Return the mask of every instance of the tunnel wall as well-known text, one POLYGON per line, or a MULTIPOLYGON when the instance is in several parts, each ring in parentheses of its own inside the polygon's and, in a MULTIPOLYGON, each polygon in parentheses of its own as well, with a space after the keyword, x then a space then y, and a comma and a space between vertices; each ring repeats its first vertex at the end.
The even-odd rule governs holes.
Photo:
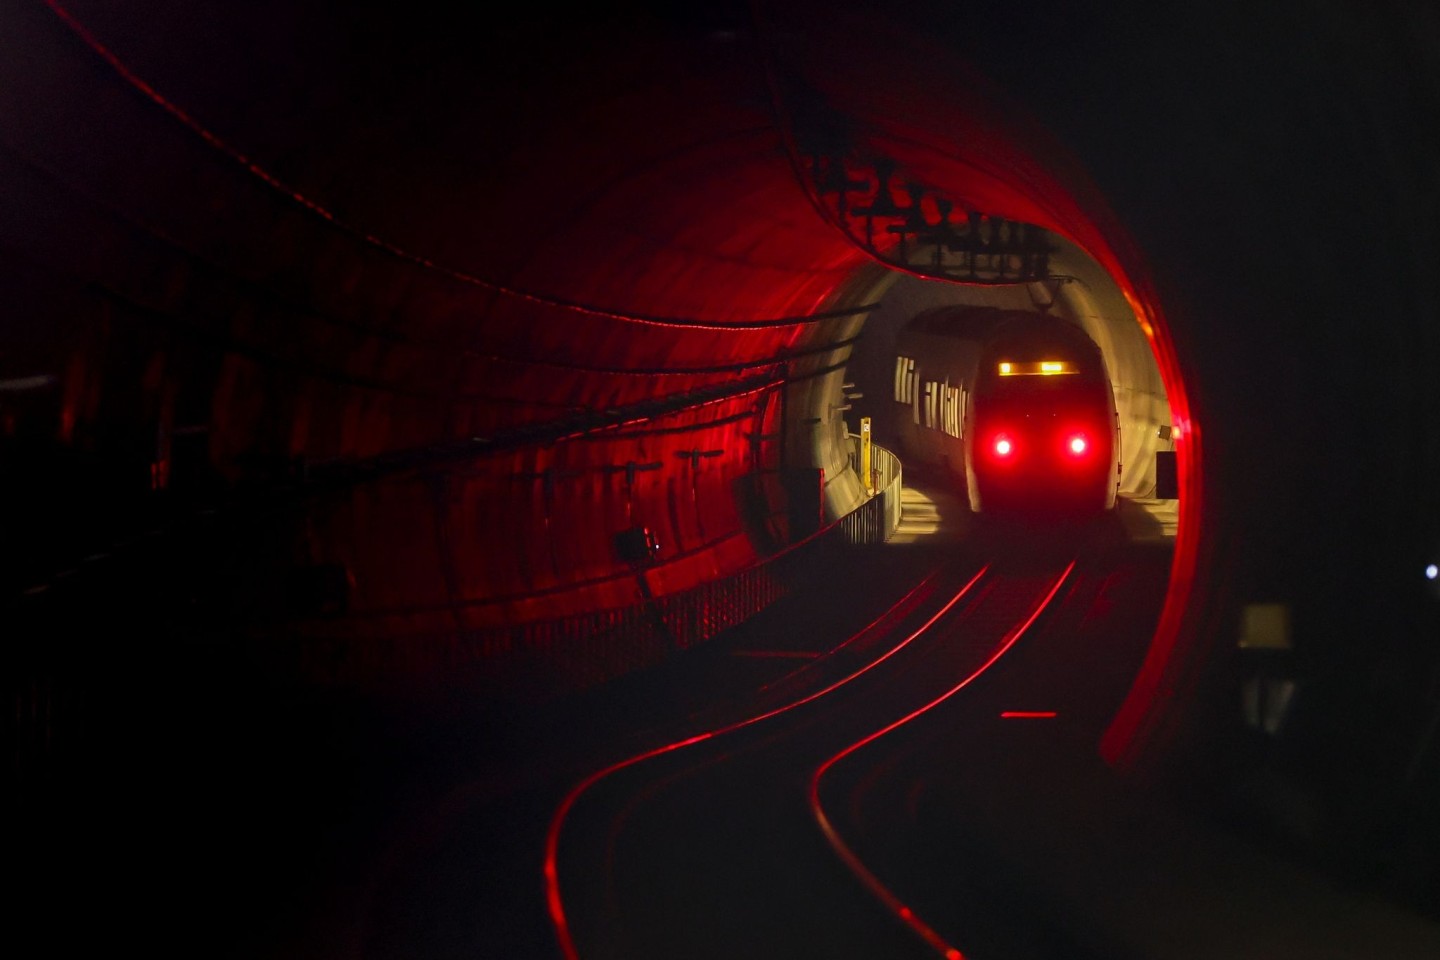
MULTIPOLYGON (((643 526, 657 545, 643 588, 660 597, 734 574, 793 540, 786 469, 822 468, 830 520, 859 504, 838 407, 847 347, 863 324, 866 291, 846 280, 864 256, 817 218, 788 165, 754 71, 721 40, 687 37, 689 58, 642 22, 631 40, 648 55, 592 78, 542 120, 501 97, 460 115, 414 109, 422 90, 390 91, 367 103, 350 96, 374 80, 350 54, 397 55, 363 10, 336 28, 285 15, 257 33, 221 6, 159 11, 146 28, 99 3, 6 5, 4 30, 28 56, 6 59, 0 104, 3 126, 6 376, 29 387, 3 396, 7 492, 31 507, 6 517, 8 531, 38 546, 9 558, 12 585, 42 588, 77 559, 216 511, 241 509, 269 532, 246 537, 233 599, 250 621, 323 641, 384 639, 396 651, 504 626, 627 607, 642 599, 633 564, 617 550, 617 534, 643 526), (155 23, 191 28, 204 24, 184 51, 155 42, 155 23), (312 45, 318 63, 243 55, 312 45), (792 429, 802 407, 823 412, 823 428, 792 429), (216 86, 205 52, 238 72, 216 86), (245 77, 248 98, 232 99, 227 85, 245 77), (335 76, 312 83, 327 62, 335 76)), ((476 91, 508 73, 519 53, 495 51, 496 60, 458 68, 476 91)))
POLYGON ((1076 278, 1058 288, 1057 309, 1083 327, 1101 348, 1114 389, 1120 428, 1120 495, 1146 498, 1155 494, 1156 451, 1176 449, 1174 439, 1161 439, 1160 427, 1168 428, 1173 437, 1174 424, 1163 381, 1151 344, 1146 338, 1131 307, 1111 277, 1081 250, 1063 250, 1054 258, 1055 273, 1076 278))
MULTIPOLYGON (((437 110, 424 77, 381 91, 365 60, 421 51, 473 91, 501 90, 539 34, 492 40, 491 61, 462 46, 406 50, 407 25, 392 39, 364 11, 331 28, 290 16, 255 32, 218 4, 168 12, 177 29, 206 25, 181 52, 101 3, 7 7, 7 29, 33 54, 8 63, 3 98, 9 193, 10 299, 65 316, 66 336, 36 336, 6 358, 17 373, 45 376, 45 398, 10 417, 52 468, 12 472, 12 482, 46 504, 30 516, 53 531, 72 503, 106 505, 73 524, 74 541, 51 535, 56 565, 136 532, 150 520, 252 499, 291 498, 248 563, 266 611, 310 636, 426 638, 627 605, 638 587, 614 537, 633 526, 649 527, 659 545, 649 587, 661 595, 729 574, 790 539, 788 471, 819 469, 825 517, 843 515, 861 496, 846 454, 844 349, 828 350, 859 333, 867 305, 883 288, 866 255, 816 208, 769 74, 732 35, 678 32, 667 22, 627 23, 625 48, 646 54, 596 76, 578 61, 534 89, 544 117, 503 93, 460 113, 437 110), (65 473, 69 500, 45 495, 49 469, 65 473), (292 585, 324 576, 331 594, 308 599, 292 585), (243 55, 307 48, 319 59, 243 55), (239 71, 217 85, 211 58, 239 71)), ((1069 230, 1104 256, 1105 244, 1060 188, 1006 173, 1024 154, 990 127, 977 100, 941 119, 917 103, 889 113, 852 76, 799 58, 813 80, 870 126, 864 139, 987 208, 1069 230)))

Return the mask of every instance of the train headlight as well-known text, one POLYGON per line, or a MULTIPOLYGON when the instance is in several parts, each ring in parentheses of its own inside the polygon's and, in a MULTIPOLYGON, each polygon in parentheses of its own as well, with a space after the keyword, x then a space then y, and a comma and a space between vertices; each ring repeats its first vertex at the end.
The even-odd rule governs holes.
POLYGON ((1049 376, 1079 373, 1079 367, 1067 361, 1052 360, 1022 362, 1002 361, 997 364, 997 372, 1001 377, 1024 376, 1049 376))

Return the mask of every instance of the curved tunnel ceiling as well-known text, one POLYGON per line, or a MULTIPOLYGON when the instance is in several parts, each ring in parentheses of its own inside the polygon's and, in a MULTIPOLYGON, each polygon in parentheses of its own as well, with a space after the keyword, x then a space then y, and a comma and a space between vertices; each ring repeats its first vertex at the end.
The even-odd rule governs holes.
MULTIPOLYGON (((1152 255, 1147 260, 1072 154, 946 48, 949 32, 925 39, 881 14, 791 3, 679 13, 659 3, 578 22, 556 15, 433 21, 388 9, 331 9, 323 4, 127 4, 49 1, 6 5, 3 29, 21 55, 4 59, 0 98, 6 201, 6 287, 17 318, 3 375, 47 385, 6 408, 10 435, 42 437, 103 470, 107 506, 120 490, 176 489, 188 469, 198 490, 283 484, 296 476, 339 485, 273 546, 275 565, 340 563, 354 582, 350 615, 309 627, 346 639, 424 640, 629 602, 634 591, 611 537, 637 524, 656 529, 664 549, 656 590, 679 590, 741 568, 789 537, 778 482, 747 480, 804 457, 836 483, 831 512, 859 495, 842 474, 844 423, 827 419, 868 314, 892 278, 838 223, 813 159, 821 149, 865 169, 881 157, 959 209, 1041 226, 1061 240, 1075 269, 1101 271, 1066 307, 1131 345, 1112 347, 1152 398, 1157 369, 1181 443, 1181 532, 1172 593, 1154 651, 1109 746, 1117 759, 1189 704, 1243 589, 1219 573, 1256 508, 1242 496, 1248 456, 1265 445, 1245 422, 1243 391, 1224 381, 1234 341, 1208 331, 1217 276, 1189 277, 1185 248, 1123 183, 1121 194, 1152 255), (1196 385, 1201 408, 1235 443, 1201 489, 1196 385), (800 410, 823 421, 804 442, 774 440, 800 410), (1217 582, 1227 590, 1212 606, 1189 605, 1217 582), (1157 366, 1135 359, 1135 323, 1157 366), (199 435, 203 452, 187 465, 180 450, 199 435)), ((1184 198, 1162 197, 1163 208, 1192 224, 1184 198)), ((44 578, 44 566, 15 564, 17 578, 44 578)), ((1274 347, 1278 334, 1228 328, 1274 347)))

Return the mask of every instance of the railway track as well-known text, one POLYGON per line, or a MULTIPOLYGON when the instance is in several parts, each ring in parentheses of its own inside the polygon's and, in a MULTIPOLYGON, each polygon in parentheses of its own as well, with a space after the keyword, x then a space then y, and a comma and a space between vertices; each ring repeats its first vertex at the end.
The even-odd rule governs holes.
POLYGON ((808 664, 763 690, 751 715, 717 728, 690 734, 594 771, 572 787, 554 813, 547 838, 545 870, 548 906, 558 945, 566 958, 873 956, 958 956, 959 952, 887 890, 843 834, 825 781, 833 772, 882 747, 895 732, 924 718, 960 693, 1015 646, 1054 603, 1076 563, 1053 561, 1027 565, 980 564, 933 575, 922 582, 923 600, 872 623, 822 662, 808 664))

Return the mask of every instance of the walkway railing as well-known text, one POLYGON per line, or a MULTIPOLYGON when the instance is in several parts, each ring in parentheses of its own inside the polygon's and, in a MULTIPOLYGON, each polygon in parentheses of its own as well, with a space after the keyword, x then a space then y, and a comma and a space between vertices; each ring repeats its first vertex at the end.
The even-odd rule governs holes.
MULTIPOLYGON (((688 589, 619 608, 432 638, 408 638, 404 644, 404 670, 420 676, 449 676, 475 694, 531 701, 596 686, 632 671, 661 663, 677 652, 697 646, 746 621, 789 594, 810 589, 823 591, 836 563, 853 562, 849 553, 857 546, 885 542, 896 529, 900 518, 901 464, 894 454, 882 447, 871 446, 877 491, 852 511, 803 540, 736 573, 688 589)), ((366 675, 395 677, 394 650, 376 651, 373 659, 355 648, 356 638, 319 642, 303 672, 334 676, 334 669, 346 663, 366 675)))
MULTIPOLYGON (((822 596, 839 564, 855 562, 855 547, 882 542, 893 533, 899 520, 900 464, 889 451, 873 449, 878 491, 854 510, 801 541, 734 574, 683 591, 619 608, 507 627, 431 636, 318 638, 283 638, 273 645, 257 639, 247 649, 227 646, 230 655, 253 657, 285 680, 404 696, 412 689, 428 696, 445 686, 468 701, 497 700, 531 704, 599 685, 640 668, 655 665, 748 620, 787 595, 810 590, 822 596)), ((163 696, 163 680, 140 672, 128 675, 120 664, 135 665, 123 656, 83 675, 34 651, 33 659, 18 647, 12 649, 12 686, 5 691, 16 727, 11 760, 12 774, 34 786, 66 755, 78 756, 87 736, 87 708, 102 699, 89 686, 102 674, 108 687, 157 683, 153 695, 163 696)), ((35 614, 34 632, 58 629, 49 606, 35 614)), ((119 580, 114 588, 123 592, 134 585, 119 580)), ((12 620, 10 625, 22 634, 26 629, 12 620)))
MULTIPOLYGON (((859 544, 884 542, 892 535, 898 526, 900 518, 902 470, 900 461, 890 450, 871 443, 871 487, 876 493, 839 521, 845 526, 847 539, 852 543, 859 544)), ((860 438, 850 434, 850 462, 857 475, 860 475, 860 438)))

